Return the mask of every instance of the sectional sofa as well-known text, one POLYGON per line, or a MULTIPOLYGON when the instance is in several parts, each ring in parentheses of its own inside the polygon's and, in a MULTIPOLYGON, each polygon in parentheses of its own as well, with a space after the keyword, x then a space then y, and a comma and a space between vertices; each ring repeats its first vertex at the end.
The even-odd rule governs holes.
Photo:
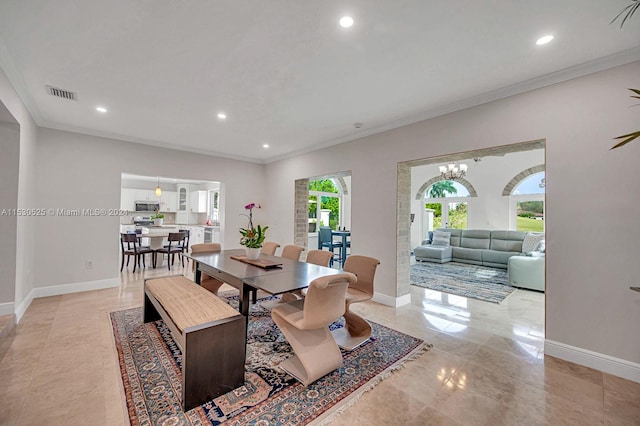
POLYGON ((448 244, 441 241, 433 241, 433 234, 429 233, 430 238, 414 249, 416 260, 443 263, 451 261, 506 269, 510 257, 523 253, 522 248, 526 233, 521 231, 460 229, 443 228, 436 230, 442 233, 450 233, 448 244))
POLYGON ((544 234, 502 230, 465 230, 446 228, 442 228, 429 233, 429 238, 423 241, 421 246, 414 248, 415 260, 441 263, 456 262, 500 268, 509 270, 510 285, 537 290, 544 291, 544 247, 540 252, 532 253, 540 243, 544 246, 544 234))

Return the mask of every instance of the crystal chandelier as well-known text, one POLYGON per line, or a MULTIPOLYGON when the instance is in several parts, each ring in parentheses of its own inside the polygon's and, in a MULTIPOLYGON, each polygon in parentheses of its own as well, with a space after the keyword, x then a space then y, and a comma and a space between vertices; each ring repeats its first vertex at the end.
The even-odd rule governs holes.
POLYGON ((465 176, 467 169, 467 165, 465 164, 450 163, 446 166, 439 166, 439 170, 443 179, 446 180, 454 180, 459 179, 465 176))

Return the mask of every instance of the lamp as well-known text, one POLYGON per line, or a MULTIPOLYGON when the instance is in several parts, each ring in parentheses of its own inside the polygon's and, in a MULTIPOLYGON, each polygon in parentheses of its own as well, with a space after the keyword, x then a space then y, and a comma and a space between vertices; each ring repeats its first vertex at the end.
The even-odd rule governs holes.
POLYGON ((439 170, 443 179, 446 180, 455 180, 464 177, 466 174, 467 169, 467 165, 465 164, 450 163, 446 166, 439 166, 439 170))
POLYGON ((159 179, 158 177, 158 182, 157 186, 155 190, 155 195, 159 197, 162 195, 162 191, 159 184, 159 179))

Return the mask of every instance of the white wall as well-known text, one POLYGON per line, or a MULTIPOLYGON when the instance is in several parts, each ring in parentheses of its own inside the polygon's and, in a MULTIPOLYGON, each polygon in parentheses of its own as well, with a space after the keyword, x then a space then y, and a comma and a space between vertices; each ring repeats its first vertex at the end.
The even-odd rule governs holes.
MULTIPOLYGON (((17 213, 19 160, 20 145, 19 130, 17 123, 4 122, 0 121, 0 169, 0 182, 2 182, 2 191, 0 191, 0 234, 7 245, 14 245, 17 240, 17 216, 12 213, 17 213)), ((15 297, 16 261, 16 250, 11 250, 0 256, 0 304, 0 315, 5 315, 13 312, 13 304, 15 297)), ((0 102, 0 118, 5 107, 0 102)))
MULTIPOLYGON (((17 196, 17 209, 36 208, 35 173, 37 165, 35 159, 37 128, 29 113, 3 71, 0 68, 0 100, 15 119, 20 127, 18 179, 17 196)), ((11 243, 0 245, 0 256, 8 255, 8 251, 15 251, 15 275, 13 279, 8 280, 8 285, 15 285, 14 308, 19 319, 28 305, 27 298, 33 287, 33 280, 35 240, 35 226, 37 219, 33 217, 19 216, 16 220, 15 245, 11 243)))
MULTIPOLYGON (((243 206, 250 202, 263 202, 265 186, 263 165, 208 156, 60 131, 41 129, 39 134, 37 158, 37 188, 38 204, 48 209, 116 209, 120 207, 121 172, 152 176, 172 174, 175 178, 226 182, 226 205, 229 210, 225 216, 225 248, 239 247, 237 229, 244 225, 243 206)), ((36 280, 36 287, 43 287, 79 283, 85 284, 119 277, 118 238, 119 218, 106 216, 92 217, 71 217, 48 216, 37 221, 36 280), (94 269, 85 269, 86 259, 94 260, 94 269)))
POLYGON ((547 290, 547 340, 636 363, 640 363, 640 339, 635 338, 640 320, 640 295, 629 290, 629 285, 639 283, 640 264, 637 260, 639 233, 636 218, 640 216, 640 199, 638 195, 640 142, 612 151, 608 150, 613 143, 612 137, 638 129, 638 110, 633 108, 627 87, 640 87, 640 61, 609 70, 400 128, 356 141, 273 163, 267 166, 271 202, 284 207, 270 219, 275 240, 293 240, 293 183, 295 179, 352 170, 352 252, 376 257, 382 261, 376 277, 376 292, 395 297, 400 284, 396 282, 396 234, 397 162, 546 138, 547 290), (598 205, 612 208, 594 208, 594 197, 597 193, 598 205))

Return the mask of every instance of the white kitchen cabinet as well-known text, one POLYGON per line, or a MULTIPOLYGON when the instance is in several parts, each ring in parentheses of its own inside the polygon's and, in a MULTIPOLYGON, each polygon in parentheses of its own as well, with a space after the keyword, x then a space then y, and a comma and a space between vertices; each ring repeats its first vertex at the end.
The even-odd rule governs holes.
POLYGON ((183 224, 189 223, 189 185, 178 185, 177 186, 176 223, 183 224))
POLYGON ((192 191, 189 195, 190 205, 190 211, 193 213, 207 213, 207 191, 201 190, 192 191))
POLYGON ((161 200, 160 211, 165 212, 175 212, 177 208, 178 204, 177 198, 178 200, 177 192, 173 191, 163 191, 162 193, 161 200))
POLYGON ((135 212, 135 202, 136 190, 128 188, 121 188, 121 200, 120 209, 135 212))
POLYGON ((190 231, 190 233, 189 242, 190 246, 194 244, 200 244, 204 242, 204 230, 202 226, 183 226, 179 228, 181 229, 185 229, 190 231))
POLYGON ((135 189, 135 197, 136 197, 134 201, 146 201, 159 202, 161 198, 155 195, 155 190, 137 189, 135 189))

